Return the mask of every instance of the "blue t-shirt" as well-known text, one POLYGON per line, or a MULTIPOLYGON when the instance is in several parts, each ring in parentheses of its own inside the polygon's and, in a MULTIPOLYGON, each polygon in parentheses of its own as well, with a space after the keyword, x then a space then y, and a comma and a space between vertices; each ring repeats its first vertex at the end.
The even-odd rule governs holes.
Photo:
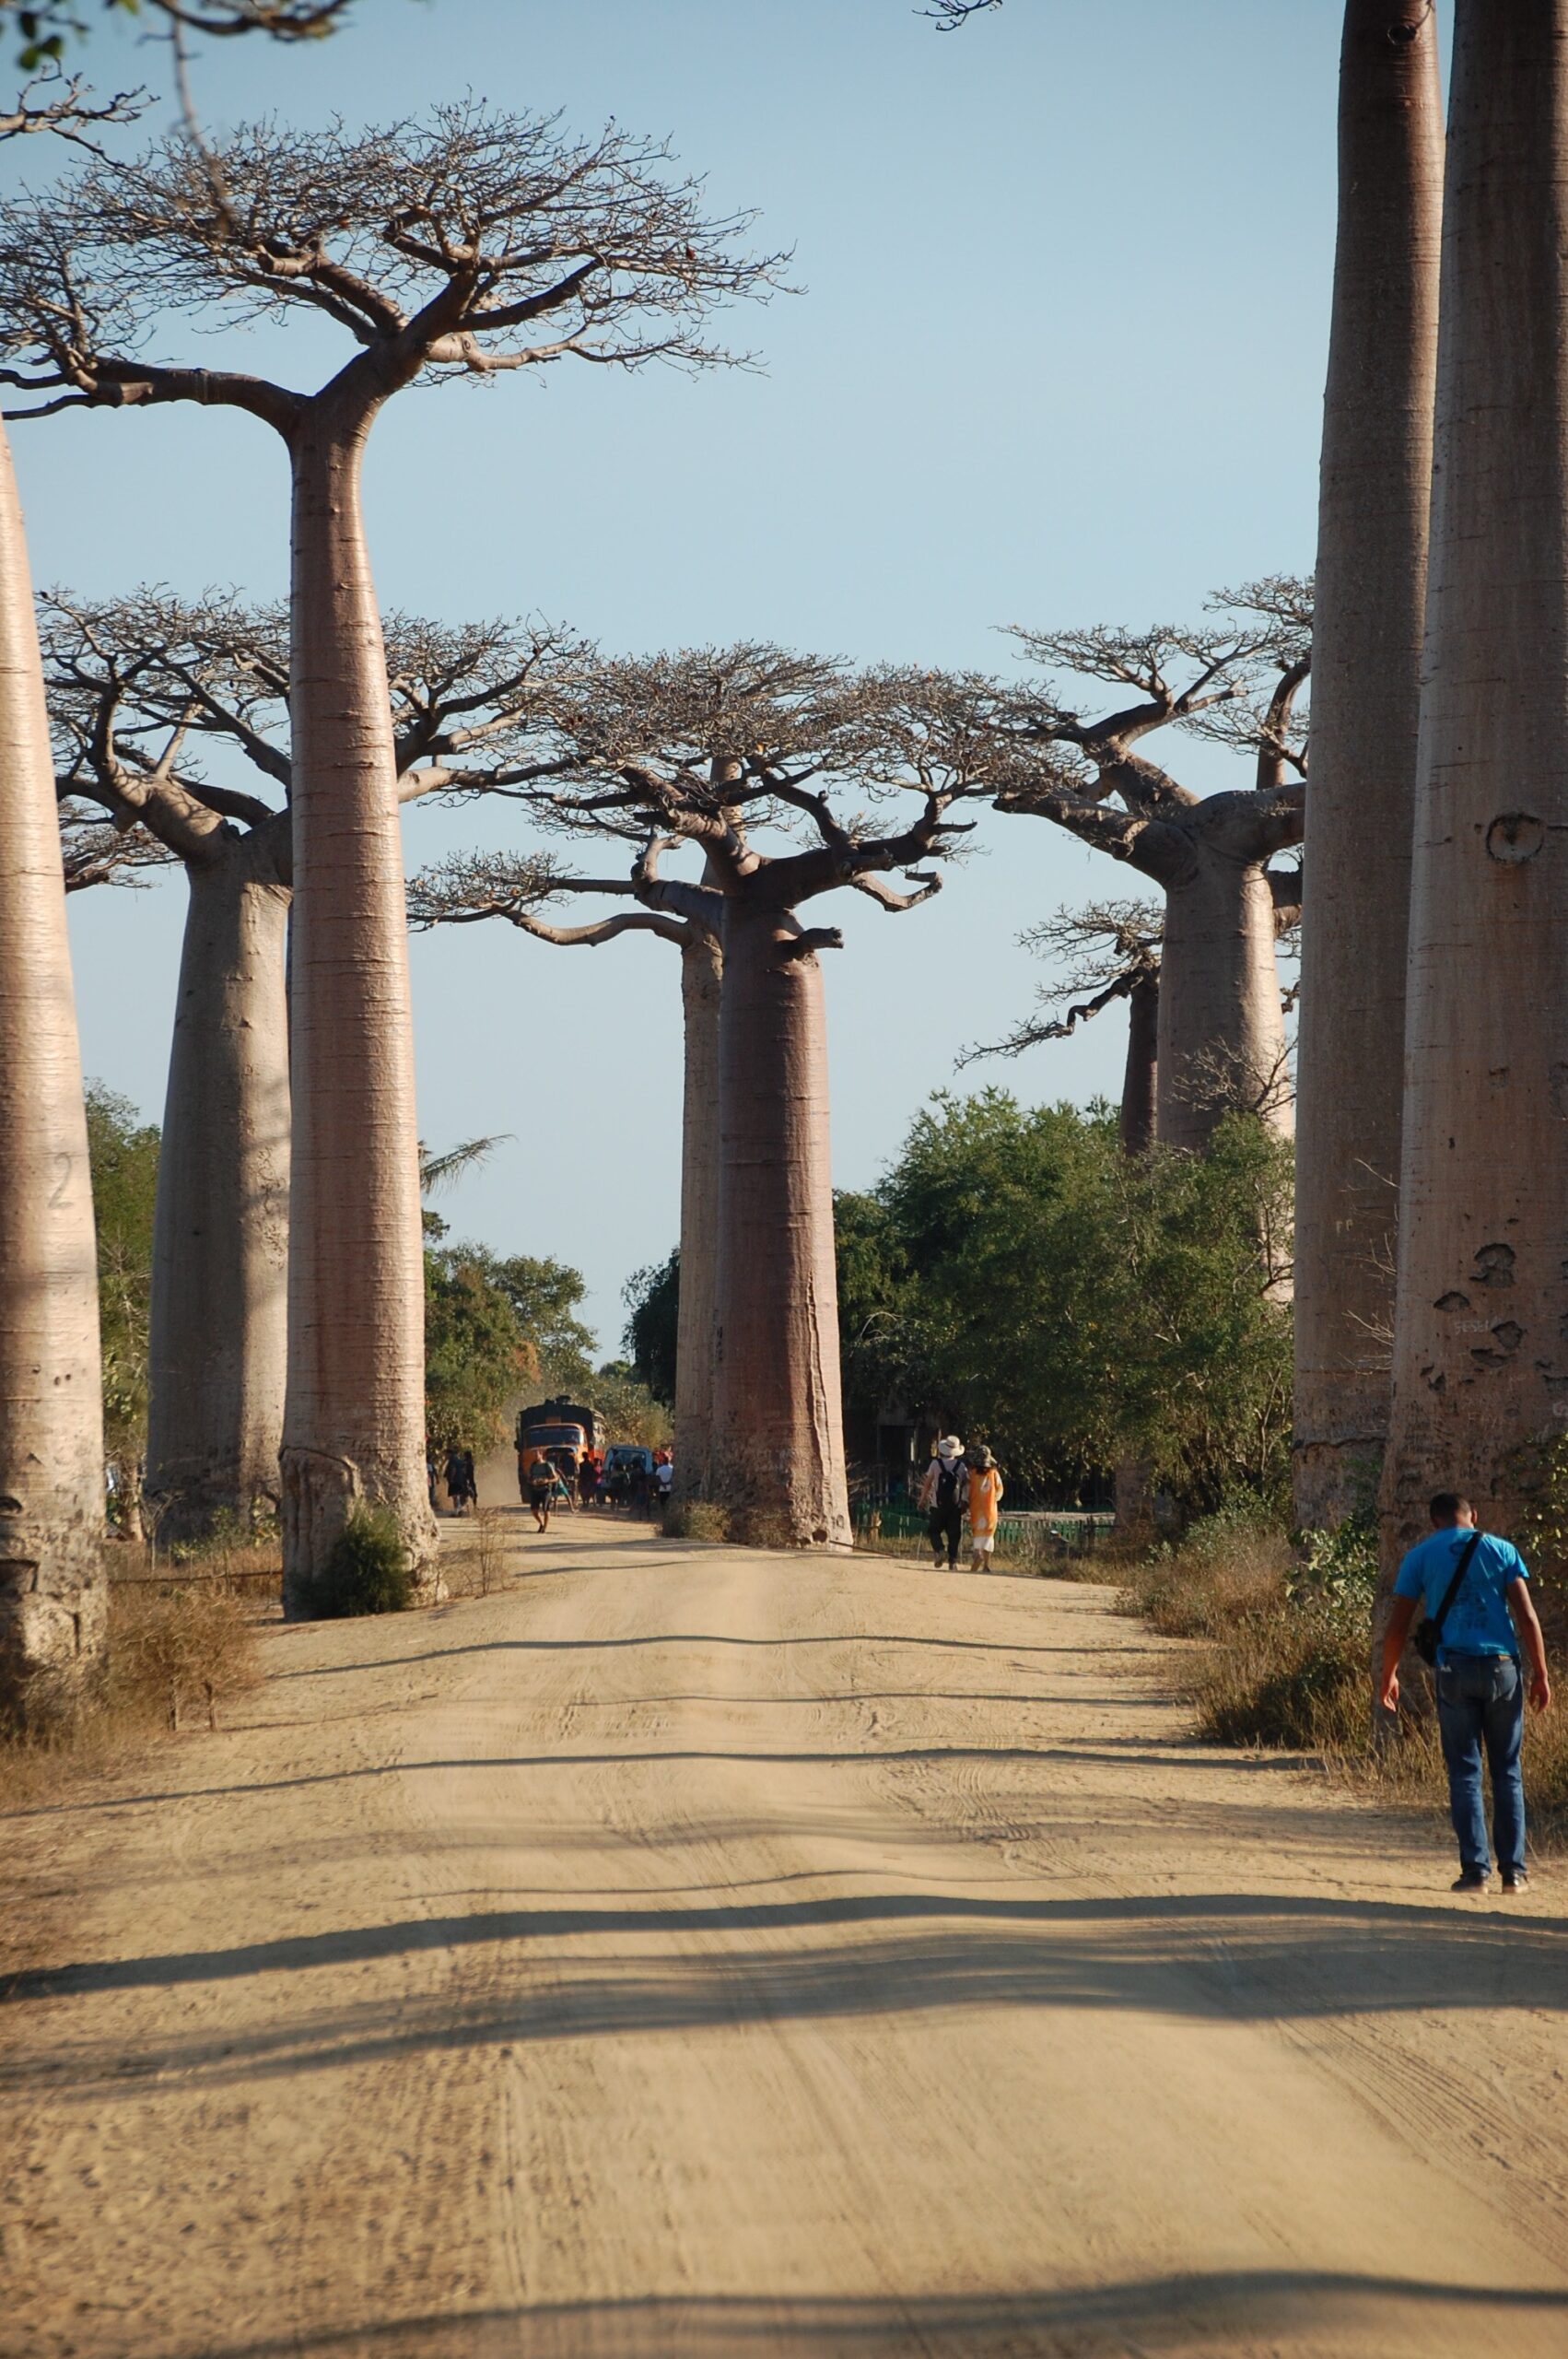
MULTIPOLYGON (((1517 1656, 1518 1643, 1504 1595, 1511 1583, 1529 1577, 1517 1549, 1509 1541, 1489 1533, 1481 1535, 1445 1622, 1438 1660, 1443 1664, 1457 1655, 1517 1656)), ((1427 1616, 1435 1618, 1461 1554, 1472 1536, 1468 1527, 1445 1527, 1433 1532, 1404 1555, 1395 1584, 1396 1596, 1424 1599, 1427 1616)))

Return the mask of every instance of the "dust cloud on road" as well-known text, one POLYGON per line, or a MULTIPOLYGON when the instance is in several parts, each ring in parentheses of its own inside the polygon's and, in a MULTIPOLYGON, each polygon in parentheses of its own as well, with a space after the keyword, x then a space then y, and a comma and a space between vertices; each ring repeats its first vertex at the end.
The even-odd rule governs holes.
POLYGON ((265 1685, 226 1731, 154 1752, 146 1769, 5 1823, 12 1915, 0 2023, 0 2350, 7 2359, 1029 2359, 1036 2353, 1410 2357, 1568 2350, 1568 1959, 1557 1875, 1508 1905, 1451 1901, 1443 1834, 1375 1813, 1289 1765, 1189 1745, 1166 1645, 1117 1614, 1106 1590, 681 1546, 603 1516, 566 1518, 538 1542, 512 1511, 508 1586, 416 1615, 274 1631, 265 1685))

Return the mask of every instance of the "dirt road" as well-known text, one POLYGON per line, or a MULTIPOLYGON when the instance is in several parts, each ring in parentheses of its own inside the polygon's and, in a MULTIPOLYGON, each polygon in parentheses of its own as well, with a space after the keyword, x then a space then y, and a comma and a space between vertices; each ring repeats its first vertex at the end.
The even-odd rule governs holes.
POLYGON ((1507 1906, 1449 1900, 1447 1854, 1425 1828, 1387 1822, 1287 1766, 1188 1746, 1163 1648, 1094 1590, 932 1575, 924 1567, 690 1551, 584 1517, 518 1549, 528 1570, 501 1594, 390 1620, 278 1631, 243 1725, 161 1752, 156 1776, 4 1827, 40 1963, 12 1978, 0 2009, 0 2353, 99 2359, 555 2359, 1177 2353, 1386 2358, 1568 2350, 1568 1952, 1558 1872, 1507 1906))

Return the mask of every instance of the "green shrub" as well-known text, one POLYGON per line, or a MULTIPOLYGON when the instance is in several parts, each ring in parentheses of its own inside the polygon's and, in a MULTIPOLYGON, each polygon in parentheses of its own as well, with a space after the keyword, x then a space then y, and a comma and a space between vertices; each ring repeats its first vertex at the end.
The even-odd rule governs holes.
POLYGON ((342 1618, 398 1612, 407 1609, 413 1601, 414 1582, 408 1554, 394 1517, 386 1508, 354 1508, 316 1577, 306 1585, 305 1602, 309 1614, 316 1618, 342 1618))

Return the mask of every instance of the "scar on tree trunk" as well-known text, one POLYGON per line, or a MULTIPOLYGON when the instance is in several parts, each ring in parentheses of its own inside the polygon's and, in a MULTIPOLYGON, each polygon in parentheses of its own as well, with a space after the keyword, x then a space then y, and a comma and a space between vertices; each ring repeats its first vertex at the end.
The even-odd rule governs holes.
POLYGON ((720 1143, 716 1288, 713 1473, 715 1494, 732 1513, 738 1536, 800 1545, 848 1546, 852 1543, 843 1449, 823 982, 811 938, 789 914, 731 898, 725 901, 720 1058, 720 1143))

